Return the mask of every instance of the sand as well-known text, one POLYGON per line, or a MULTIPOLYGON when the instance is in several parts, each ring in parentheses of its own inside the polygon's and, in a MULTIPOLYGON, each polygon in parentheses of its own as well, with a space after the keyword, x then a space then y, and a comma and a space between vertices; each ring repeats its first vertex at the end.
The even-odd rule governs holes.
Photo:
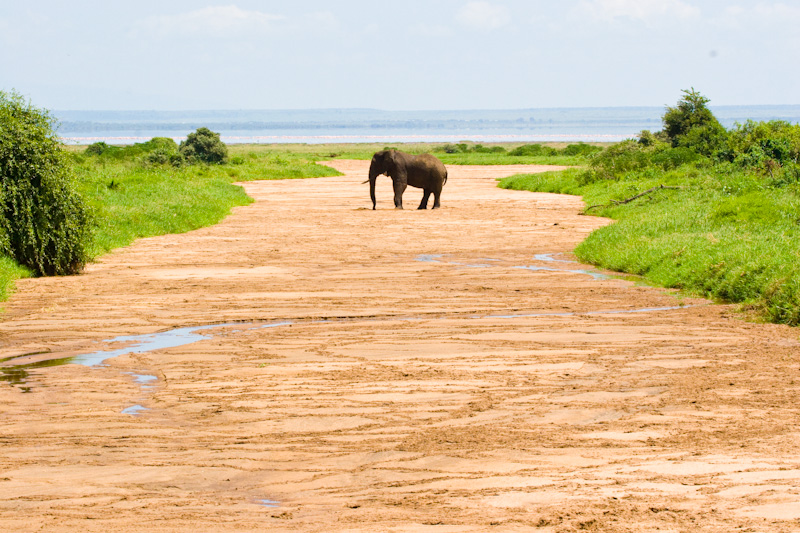
MULTIPOLYGON (((800 527, 800 348, 797 329, 745 321, 735 308, 605 275, 576 261, 570 252, 589 232, 611 221, 582 215, 580 198, 497 189, 497 177, 549 169, 534 166, 450 167, 440 210, 393 210, 390 179, 378 178, 378 211, 370 210, 365 161, 334 161, 343 177, 243 183, 255 200, 215 226, 183 234, 144 239, 104 257, 75 277, 21 280, 0 321, 0 358, 18 357, 0 364, 0 531, 160 532, 187 531, 707 531, 799 531, 800 527), (106 340, 201 326, 196 342, 136 353, 137 339, 106 340), (113 349, 122 351, 103 363, 24 367, 18 365, 113 349)), ((422 191, 409 188, 404 204, 415 207, 422 191)))

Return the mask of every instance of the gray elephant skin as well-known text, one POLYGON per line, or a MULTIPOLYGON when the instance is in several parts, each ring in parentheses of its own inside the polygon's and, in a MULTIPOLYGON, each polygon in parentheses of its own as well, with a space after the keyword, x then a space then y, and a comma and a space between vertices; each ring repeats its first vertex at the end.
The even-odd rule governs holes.
POLYGON ((390 177, 393 182, 395 209, 403 209, 402 199, 405 189, 409 186, 423 189, 424 194, 418 209, 426 209, 430 194, 434 195, 433 209, 440 208, 440 197, 442 189, 447 180, 447 171, 443 163, 435 157, 429 154, 414 155, 391 149, 375 153, 371 161, 369 172, 370 194, 374 211, 376 207, 375 186, 377 176, 384 174, 390 177))

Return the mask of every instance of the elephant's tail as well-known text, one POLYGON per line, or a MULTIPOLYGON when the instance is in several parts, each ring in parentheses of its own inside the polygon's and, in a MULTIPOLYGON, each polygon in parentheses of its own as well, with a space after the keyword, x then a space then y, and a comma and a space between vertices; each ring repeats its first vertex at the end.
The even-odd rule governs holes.
POLYGON ((448 174, 446 167, 445 166, 445 171, 444 176, 443 185, 446 184, 447 180, 448 174))

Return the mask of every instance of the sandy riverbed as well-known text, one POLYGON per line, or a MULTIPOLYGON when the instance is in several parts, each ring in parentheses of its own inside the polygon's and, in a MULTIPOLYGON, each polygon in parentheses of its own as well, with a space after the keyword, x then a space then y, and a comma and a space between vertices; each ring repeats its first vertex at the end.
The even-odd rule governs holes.
MULTIPOLYGON (((335 161, 344 177, 244 183, 255 204, 239 208, 219 225, 185 234, 146 239, 104 257, 78 277, 22 280, 0 322, 0 358, 45 352, 5 362, 0 402, 0 531, 530 531, 800 531, 800 345, 796 329, 744 322, 731 308, 595 274, 591 267, 571 262, 570 250, 605 219, 581 216, 579 198, 497 189, 495 178, 546 167, 451 167, 440 211, 393 210, 389 178, 379 178, 377 212, 368 208, 367 162, 335 161), (198 333, 208 338, 178 347, 116 356, 101 366, 68 365, 10 370, 13 365, 132 345, 105 339, 227 323, 198 333)), ((422 191, 408 189, 405 205, 416 206, 422 191)))

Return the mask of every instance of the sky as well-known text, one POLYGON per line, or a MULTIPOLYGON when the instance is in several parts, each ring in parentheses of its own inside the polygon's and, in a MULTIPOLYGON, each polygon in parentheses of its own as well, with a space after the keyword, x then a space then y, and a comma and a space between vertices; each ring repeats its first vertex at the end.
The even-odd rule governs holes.
POLYGON ((779 105, 800 103, 800 0, 713 0, 291 0, 143 0, 121 2, 105 0, 0 0, 0 90, 20 92, 38 107, 57 110, 161 110, 369 108, 392 110, 498 109, 675 105, 684 89, 695 88, 711 100, 711 105, 779 105))

